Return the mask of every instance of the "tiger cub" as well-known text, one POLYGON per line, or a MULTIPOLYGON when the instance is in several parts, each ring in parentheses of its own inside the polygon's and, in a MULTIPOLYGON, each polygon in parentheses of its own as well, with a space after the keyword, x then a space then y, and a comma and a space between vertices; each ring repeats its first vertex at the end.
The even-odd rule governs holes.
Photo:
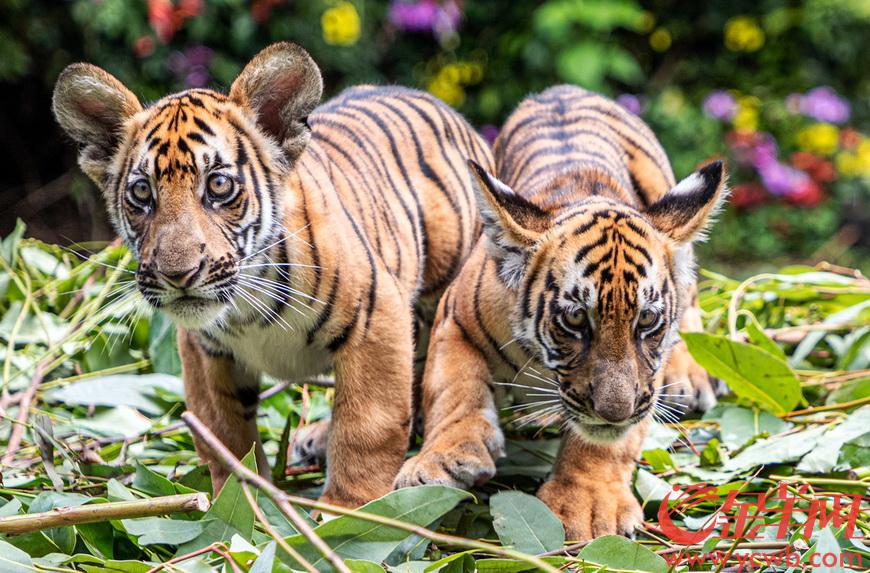
POLYGON ((491 478, 504 444, 496 410, 495 385, 519 386, 515 393, 542 406, 538 419, 558 414, 565 422, 560 451, 551 476, 537 494, 563 521, 570 539, 587 539, 606 534, 630 534, 643 518, 629 484, 649 420, 664 394, 681 397, 687 404, 704 410, 714 404, 717 387, 679 341, 678 331, 702 328, 696 296, 692 243, 702 234, 708 220, 727 195, 722 162, 712 162, 676 185, 666 154, 646 124, 613 101, 575 87, 560 86, 525 100, 507 121, 494 146, 498 179, 484 166, 471 162, 481 209, 485 235, 441 301, 432 330, 422 392, 424 443, 421 453, 407 461, 396 480, 398 488, 427 482, 467 487, 491 478))
MULTIPOLYGON (((308 53, 296 45, 281 42, 264 49, 244 68, 226 95, 205 89, 187 90, 145 106, 113 76, 90 64, 72 64, 58 77, 52 106, 60 124, 80 146, 79 164, 102 190, 114 225, 139 260, 136 281, 145 300, 171 317, 177 325, 187 404, 238 457, 255 445, 259 469, 268 472, 256 425, 259 374, 296 381, 334 368, 336 393, 328 446, 328 474, 322 500, 355 507, 388 492, 405 458, 412 418, 415 306, 432 309, 471 251, 480 231, 471 177, 463 165, 468 156, 487 166, 494 164, 486 144, 459 115, 430 95, 405 88, 353 87, 318 108, 323 86, 319 69, 308 53)), ((196 450, 209 464, 215 490, 220 488, 228 474, 200 442, 196 450)))

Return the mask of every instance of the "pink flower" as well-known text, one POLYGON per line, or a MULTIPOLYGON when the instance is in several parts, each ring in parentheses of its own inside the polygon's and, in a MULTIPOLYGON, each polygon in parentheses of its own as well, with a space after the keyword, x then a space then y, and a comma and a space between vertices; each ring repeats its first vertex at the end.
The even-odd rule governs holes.
POLYGON ((848 101, 839 96, 831 87, 824 86, 811 89, 805 95, 793 94, 786 99, 786 107, 792 111, 796 110, 802 114, 818 121, 839 124, 846 122, 850 116, 851 109, 848 101))
POLYGON ((731 94, 723 90, 710 92, 703 102, 703 109, 706 114, 711 117, 719 120, 726 121, 732 119, 736 113, 737 109, 737 102, 731 94))
POLYGON ((638 96, 628 93, 619 95, 616 99, 617 102, 630 112, 636 115, 640 115, 642 110, 642 101, 638 96))

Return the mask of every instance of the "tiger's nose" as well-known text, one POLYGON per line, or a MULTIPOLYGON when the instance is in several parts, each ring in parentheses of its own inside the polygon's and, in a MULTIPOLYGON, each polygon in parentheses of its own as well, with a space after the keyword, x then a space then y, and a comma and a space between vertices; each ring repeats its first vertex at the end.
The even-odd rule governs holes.
POLYGON ((157 270, 159 275, 163 281, 176 288, 182 289, 191 286, 195 281, 199 275, 203 265, 202 263, 196 267, 195 267, 182 271, 157 270))

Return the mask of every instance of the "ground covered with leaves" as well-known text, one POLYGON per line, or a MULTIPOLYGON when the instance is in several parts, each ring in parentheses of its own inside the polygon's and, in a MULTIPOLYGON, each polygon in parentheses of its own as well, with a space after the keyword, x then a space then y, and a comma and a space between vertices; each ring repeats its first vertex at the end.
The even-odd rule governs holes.
MULTIPOLYGON (((350 571, 432 572, 557 570, 632 571, 775 569, 841 571, 869 566, 867 492, 870 474, 870 283, 853 270, 821 266, 789 268, 739 281, 703 270, 700 281, 707 333, 685 336, 695 358, 733 390, 712 411, 676 422, 666 413, 649 434, 634 480, 635 493, 644 506, 647 521, 635 540, 609 536, 586 544, 566 538, 561 524, 533 495, 550 470, 558 445, 558 423, 544 427, 517 424, 528 411, 503 410, 509 450, 494 480, 470 493, 438 486, 400 490, 365 506, 362 513, 317 522, 299 504, 291 511, 245 481, 231 480, 206 511, 184 511, 151 517, 127 517, 0 536, 0 571, 249 572, 334 569, 339 558, 350 571), (672 499, 674 485, 709 483, 708 497, 682 507, 672 499), (864 500, 857 514, 836 501, 838 493, 864 500), (753 507, 731 501, 766 494, 767 502, 753 507), (312 531, 330 547, 325 556, 312 541, 312 531), (780 531, 787 503, 792 525, 780 531), (829 556, 824 565, 812 560, 815 552, 829 556), (674 526, 690 537, 674 540, 674 526)), ((0 361, 3 370, 0 397, 0 532, 11 517, 125 501, 156 500, 179 494, 212 493, 208 473, 195 454, 190 429, 179 417, 184 410, 173 326, 143 305, 135 291, 133 258, 121 245, 79 245, 69 250, 24 238, 21 226, 0 245, 0 361)), ((288 465, 287 453, 301 427, 327 414, 333 389, 265 378, 258 423, 278 486, 290 494, 316 500, 325 475, 319 466, 288 465)))

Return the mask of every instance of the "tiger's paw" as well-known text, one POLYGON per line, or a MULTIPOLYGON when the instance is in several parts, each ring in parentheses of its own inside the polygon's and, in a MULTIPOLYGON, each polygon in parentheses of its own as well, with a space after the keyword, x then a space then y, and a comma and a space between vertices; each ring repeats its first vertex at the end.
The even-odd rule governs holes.
POLYGON ((291 463, 298 465, 318 464, 322 465, 326 462, 327 452, 328 433, 330 421, 329 419, 323 419, 301 428, 295 437, 291 459, 291 463))
POLYGON ((705 412, 717 404, 717 397, 727 392, 727 386, 717 378, 710 376, 694 359, 689 352, 685 342, 681 341, 671 351, 665 370, 662 391, 662 400, 665 404, 669 403, 686 412, 691 410, 705 412))
POLYGON ((584 541, 607 535, 621 535, 634 539, 636 529, 643 524, 643 513, 640 505, 627 485, 603 480, 592 480, 582 479, 562 480, 557 478, 546 482, 540 489, 537 495, 560 519, 565 526, 566 538, 572 541, 584 541))
POLYGON ((426 484, 446 485, 466 489, 486 482, 495 475, 495 460, 504 456, 504 436, 494 416, 484 415, 472 416, 433 438, 430 443, 425 444, 421 452, 405 462, 394 482, 394 488, 400 488, 426 484))

